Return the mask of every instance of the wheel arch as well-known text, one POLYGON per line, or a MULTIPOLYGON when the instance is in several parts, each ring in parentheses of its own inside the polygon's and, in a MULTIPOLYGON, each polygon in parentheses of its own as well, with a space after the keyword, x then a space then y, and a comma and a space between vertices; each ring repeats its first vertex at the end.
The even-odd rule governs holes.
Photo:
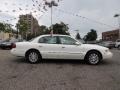
POLYGON ((42 59, 42 56, 39 50, 38 50, 34 48, 30 48, 32 49, 28 49, 25 53, 25 57, 28 53, 28 52, 33 51, 37 51, 41 57, 42 59))
POLYGON ((102 59, 103 59, 103 55, 102 54, 99 50, 93 49, 88 51, 87 50, 86 56, 85 54, 84 61, 86 59, 88 54, 91 52, 96 52, 100 54, 101 58, 102 59))

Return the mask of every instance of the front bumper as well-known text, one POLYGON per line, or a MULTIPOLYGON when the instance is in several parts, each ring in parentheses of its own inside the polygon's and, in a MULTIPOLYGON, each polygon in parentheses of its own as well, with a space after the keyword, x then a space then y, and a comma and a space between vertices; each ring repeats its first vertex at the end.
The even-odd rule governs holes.
POLYGON ((109 52, 104 53, 103 55, 103 59, 111 59, 113 57, 113 53, 109 51, 109 52))

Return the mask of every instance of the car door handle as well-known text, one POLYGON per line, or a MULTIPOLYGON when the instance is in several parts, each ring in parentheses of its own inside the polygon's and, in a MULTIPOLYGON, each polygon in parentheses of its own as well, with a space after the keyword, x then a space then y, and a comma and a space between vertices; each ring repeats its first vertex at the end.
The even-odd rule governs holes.
POLYGON ((61 47, 64 48, 66 47, 61 47))

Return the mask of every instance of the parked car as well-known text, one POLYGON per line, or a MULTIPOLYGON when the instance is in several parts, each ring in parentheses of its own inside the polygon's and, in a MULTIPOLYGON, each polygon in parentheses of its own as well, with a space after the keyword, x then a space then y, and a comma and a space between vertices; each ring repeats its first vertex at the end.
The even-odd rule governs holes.
POLYGON ((11 49, 11 41, 10 43, 8 38, 7 40, 5 40, 1 43, 0 47, 3 49, 11 49))
POLYGON ((4 40, 0 39, 0 43, 4 40))
POLYGON ((98 45, 106 47, 110 49, 114 48, 115 47, 115 43, 111 41, 106 41, 98 43, 98 45))
POLYGON ((117 41, 116 39, 115 46, 116 48, 120 49, 120 39, 118 39, 117 41))
POLYGON ((4 41, 0 39, 0 45, 1 47, 1 43, 4 41))
POLYGON ((4 40, 1 44, 0 47, 3 49, 12 49, 13 42, 14 43, 19 41, 16 39, 10 39, 12 40, 6 39, 8 40, 4 40))
POLYGON ((84 60, 90 64, 94 65, 99 63, 100 61, 104 59, 108 59, 112 57, 112 53, 110 52, 108 48, 97 45, 85 44, 83 44, 70 36, 64 35, 41 35, 28 42, 17 42, 17 43, 13 45, 11 52, 13 55, 25 57, 30 63, 37 63, 43 59, 71 59, 84 60))

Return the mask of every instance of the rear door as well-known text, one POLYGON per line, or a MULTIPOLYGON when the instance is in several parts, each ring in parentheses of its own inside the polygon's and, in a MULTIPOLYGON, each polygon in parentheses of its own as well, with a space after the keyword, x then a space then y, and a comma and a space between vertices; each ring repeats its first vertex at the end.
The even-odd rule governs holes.
POLYGON ((39 50, 41 53, 43 58, 52 58, 50 59, 54 58, 56 58, 54 59, 58 58, 59 50, 60 48, 58 44, 58 37, 56 36, 45 36, 39 39, 39 50))

